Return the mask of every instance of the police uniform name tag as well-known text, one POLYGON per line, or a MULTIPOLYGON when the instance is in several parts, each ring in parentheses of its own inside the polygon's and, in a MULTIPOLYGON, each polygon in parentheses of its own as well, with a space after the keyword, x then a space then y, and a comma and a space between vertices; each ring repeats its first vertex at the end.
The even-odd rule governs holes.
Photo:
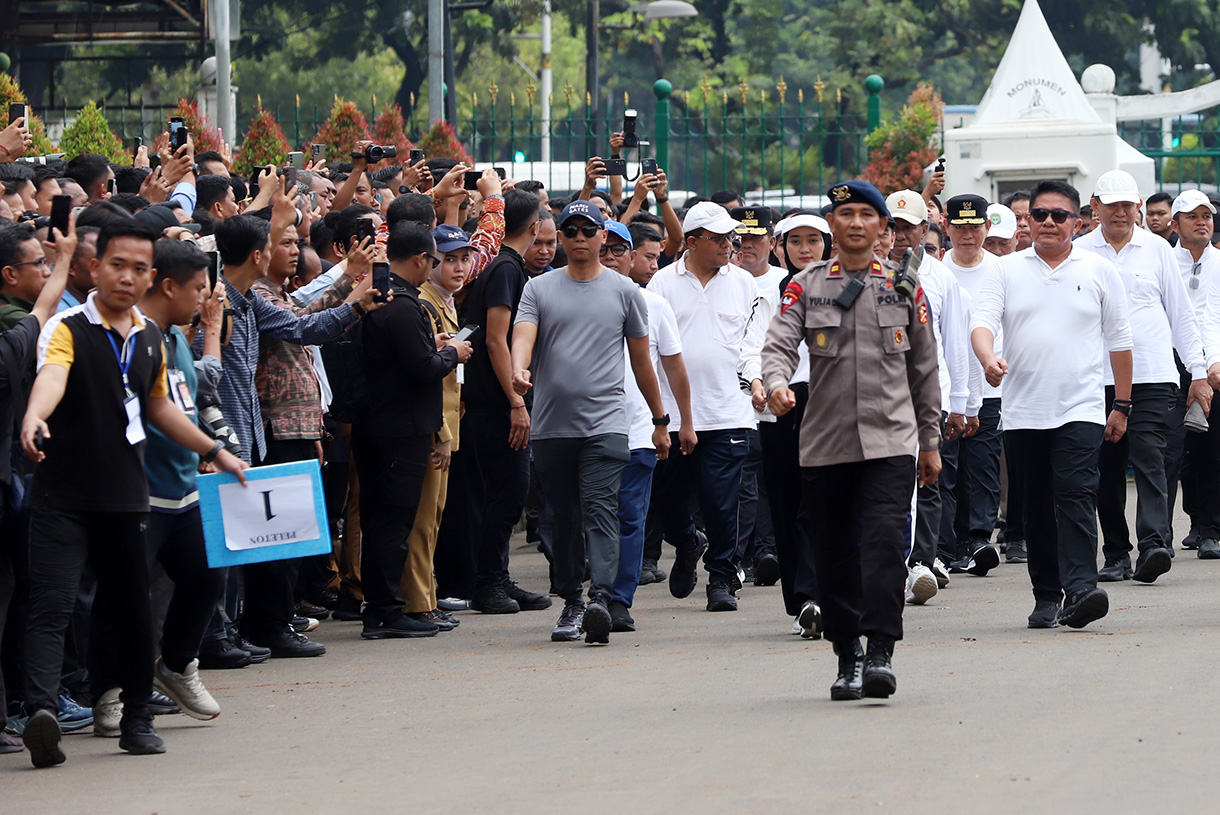
POLYGON ((319 462, 311 461, 246 469, 247 486, 243 487, 228 473, 198 476, 197 482, 209 566, 213 568, 295 558, 330 553, 331 545, 321 483, 319 462))

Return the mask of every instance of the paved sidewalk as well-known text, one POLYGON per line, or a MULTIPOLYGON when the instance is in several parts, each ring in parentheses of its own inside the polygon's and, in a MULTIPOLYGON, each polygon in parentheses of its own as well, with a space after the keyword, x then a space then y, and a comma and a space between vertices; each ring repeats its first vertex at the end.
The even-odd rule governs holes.
MULTIPOLYGON (((1220 595, 1215 590, 1220 565, 1179 551, 1173 570, 1154 585, 1111 584, 1111 615, 1084 630, 1028 631, 1024 622, 1033 604, 1024 567, 1003 564, 987 578, 958 577, 925 607, 907 607, 905 639, 895 651, 898 693, 886 703, 831 703, 827 694, 837 664, 828 644, 790 636, 776 588, 744 588, 738 614, 703 612, 704 575, 691 598, 674 601, 665 584, 642 587, 635 611, 639 633, 613 635, 609 647, 550 643, 548 634, 559 609, 497 617, 463 613, 459 630, 425 641, 361 641, 359 623, 325 622, 314 636, 328 646, 327 656, 203 675, 225 712, 214 723, 199 723, 180 715, 157 718, 168 754, 134 758, 118 752, 116 740, 67 735, 67 765, 33 772, 26 754, 0 756, 0 811, 6 815, 53 813, 441 813, 855 813, 1024 813, 1044 811, 1131 813, 1215 812, 1220 719, 1212 693, 1220 673, 1220 595)), ((519 538, 513 573, 529 589, 545 589, 545 562, 519 538)))

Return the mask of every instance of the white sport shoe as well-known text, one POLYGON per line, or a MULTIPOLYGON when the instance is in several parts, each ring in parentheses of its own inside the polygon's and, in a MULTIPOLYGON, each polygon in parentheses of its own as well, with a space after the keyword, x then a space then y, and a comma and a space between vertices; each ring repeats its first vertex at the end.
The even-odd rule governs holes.
POLYGON ((108 738, 117 738, 121 736, 120 727, 123 705, 120 699, 120 688, 116 687, 104 692, 100 698, 96 700, 93 706, 93 736, 108 738))
POLYGON ((163 664, 162 660, 159 656, 155 662, 154 675, 154 687, 172 699, 185 714, 199 720, 211 720, 220 715, 220 707, 204 686, 199 677, 198 666, 198 659, 192 660, 181 674, 168 670, 163 664))
POLYGON ((950 575, 948 570, 940 558, 935 558, 932 565, 931 570, 936 580, 937 584, 940 589, 946 588, 950 582, 950 575))
POLYGON ((798 616, 798 618, 795 618, 789 633, 793 635, 801 635, 803 632, 798 616))
POLYGON ((915 564, 909 571, 905 594, 906 603, 911 604, 922 605, 937 594, 938 590, 937 581, 932 571, 926 566, 922 564, 915 564))

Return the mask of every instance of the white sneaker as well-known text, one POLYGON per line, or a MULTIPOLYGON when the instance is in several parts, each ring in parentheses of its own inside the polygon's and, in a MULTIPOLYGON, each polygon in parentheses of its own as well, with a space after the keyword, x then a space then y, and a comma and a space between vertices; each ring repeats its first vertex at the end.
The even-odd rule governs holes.
POLYGON ((950 575, 948 570, 944 564, 939 558, 935 558, 932 565, 931 570, 936 580, 937 584, 940 589, 946 588, 950 582, 950 575))
POLYGON ((915 564, 909 571, 905 594, 906 603, 911 604, 922 605, 937 594, 938 590, 937 581, 932 571, 926 566, 922 564, 915 564))
POLYGON ((210 720, 216 718, 221 712, 219 705, 204 686, 199 677, 198 666, 198 659, 192 660, 181 674, 168 670, 163 664, 162 660, 159 656, 155 663, 154 676, 154 685, 156 689, 173 699, 184 713, 193 718, 201 720, 210 720))
POLYGON ((798 616, 798 618, 795 618, 789 633, 793 635, 801 635, 803 632, 798 616))
POLYGON ((801 626, 801 637, 808 639, 820 639, 822 634, 822 618, 820 608, 814 601, 807 601, 802 607, 801 611, 797 618, 797 624, 801 626))
POLYGON ((101 697, 94 702, 93 708, 93 734, 98 737, 111 738, 117 738, 121 736, 120 727, 123 705, 120 699, 120 688, 116 687, 104 692, 101 697))

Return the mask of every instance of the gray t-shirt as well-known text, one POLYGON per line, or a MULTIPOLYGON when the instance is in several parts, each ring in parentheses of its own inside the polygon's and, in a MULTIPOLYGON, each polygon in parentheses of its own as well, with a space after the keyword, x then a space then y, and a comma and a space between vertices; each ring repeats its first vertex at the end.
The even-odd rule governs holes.
POLYGON ((624 398, 625 337, 647 337, 647 307, 639 287, 628 278, 604 267, 600 275, 589 281, 576 281, 562 267, 529 280, 524 288, 515 322, 528 322, 539 326, 530 369, 535 392, 531 420, 532 439, 577 438, 610 433, 628 434, 628 420, 624 398))

